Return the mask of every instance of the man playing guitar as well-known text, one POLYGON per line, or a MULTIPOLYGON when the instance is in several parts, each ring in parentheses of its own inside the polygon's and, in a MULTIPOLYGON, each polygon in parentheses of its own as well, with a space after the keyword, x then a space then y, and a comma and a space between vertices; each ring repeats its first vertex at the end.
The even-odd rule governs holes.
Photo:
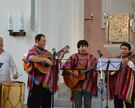
POLYGON ((75 108, 81 108, 82 106, 82 96, 84 96, 84 104, 85 108, 91 108, 91 104, 92 96, 96 96, 97 88, 97 78, 98 74, 95 70, 96 65, 97 61, 97 60, 93 55, 88 53, 88 42, 85 40, 80 40, 77 44, 78 52, 70 56, 62 67, 64 70, 63 75, 65 83, 71 90, 72 96, 75 101, 75 108))
POLYGON ((65 52, 64 51, 59 54, 61 55, 58 55, 58 59, 55 62, 55 73, 53 72, 52 67, 54 68, 54 64, 53 64, 50 56, 53 55, 50 52, 45 49, 44 50, 46 43, 46 39, 45 35, 41 34, 39 34, 35 36, 35 44, 28 52, 27 57, 28 67, 29 69, 26 68, 26 70, 28 74, 28 84, 29 90, 27 104, 27 108, 51 108, 51 93, 56 91, 57 89, 58 71, 58 62, 63 56, 65 52), (46 69, 47 67, 47 71, 46 69))

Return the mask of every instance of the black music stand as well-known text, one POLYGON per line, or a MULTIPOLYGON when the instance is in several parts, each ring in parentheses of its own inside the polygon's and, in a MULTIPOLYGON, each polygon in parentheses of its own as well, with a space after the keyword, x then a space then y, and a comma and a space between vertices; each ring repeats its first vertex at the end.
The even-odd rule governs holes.
MULTIPOLYGON (((100 78, 101 84, 101 92, 100 90, 101 96, 101 108, 102 108, 102 103, 103 95, 102 97, 103 93, 103 71, 106 72, 119 71, 120 67, 122 63, 122 59, 120 58, 101 58, 98 60, 97 67, 97 71, 100 71, 101 75, 101 80, 100 78)), ((106 108, 108 108, 108 91, 106 87, 106 108)))
MULTIPOLYGON (((76 67, 79 63, 78 64, 79 60, 85 60, 87 62, 86 65, 88 63, 88 59, 83 59, 75 60, 77 59, 69 60, 70 62, 71 63, 66 65, 72 65, 72 67, 70 68, 64 68, 62 64, 65 64, 66 61, 68 61, 68 59, 62 59, 61 63, 60 64, 60 71, 61 69, 64 73, 65 74, 71 74, 65 71, 68 70, 66 71, 70 70, 74 72, 74 70, 81 71, 82 71, 82 74, 84 70, 85 71, 89 70, 87 66, 83 68, 76 68, 76 67), (64 61, 65 61, 65 62, 64 63, 64 61)), ((72 108, 74 108, 74 104, 72 104, 72 108)), ((73 77, 73 83, 74 81, 74 75, 73 77)), ((73 90, 75 89, 73 88, 72 88, 73 90)), ((73 85, 74 87, 74 82, 73 85)), ((74 92, 73 91, 73 93, 74 93, 74 92)))

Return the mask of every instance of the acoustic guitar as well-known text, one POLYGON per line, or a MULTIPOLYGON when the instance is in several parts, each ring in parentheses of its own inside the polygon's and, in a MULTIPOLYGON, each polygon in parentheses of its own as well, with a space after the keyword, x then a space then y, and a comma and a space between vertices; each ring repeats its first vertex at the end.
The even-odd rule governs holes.
MULTIPOLYGON (((50 70, 51 72, 52 66, 48 65, 49 64, 39 62, 35 62, 34 64, 34 68, 41 72, 41 73, 45 74, 49 72, 50 70)), ((65 51, 66 52, 68 52, 69 47, 70 48, 67 44, 65 47, 60 50, 54 55, 50 52, 48 52, 45 54, 41 56, 39 56, 37 57, 43 58, 47 58, 51 60, 52 62, 54 57, 55 59, 55 57, 60 55, 61 53, 65 51)), ((28 62, 24 62, 24 69, 27 73, 28 72, 32 69, 32 65, 28 65, 30 64, 28 62)))
POLYGON ((62 76, 63 74, 63 78, 66 85, 68 87, 71 89, 75 88, 77 85, 81 80, 85 80, 86 78, 85 73, 88 72, 90 71, 88 70, 94 69, 95 65, 93 65, 87 69, 86 68, 85 66, 81 65, 77 65, 77 67, 73 70, 64 70, 62 76), (78 73, 78 75, 75 75, 75 73, 78 73))

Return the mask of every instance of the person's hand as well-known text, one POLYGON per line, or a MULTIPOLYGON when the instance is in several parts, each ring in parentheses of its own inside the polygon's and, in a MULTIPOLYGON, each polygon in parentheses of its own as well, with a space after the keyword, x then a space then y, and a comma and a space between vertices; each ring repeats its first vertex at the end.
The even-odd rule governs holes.
POLYGON ((50 59, 46 58, 44 58, 45 63, 47 63, 49 65, 53 65, 52 61, 50 59))
POLYGON ((65 52, 63 52, 59 55, 61 56, 58 56, 58 59, 61 60, 64 56, 65 52))
POLYGON ((17 79, 18 78, 18 74, 14 74, 13 77, 13 79, 17 79))
POLYGON ((58 59, 61 60, 64 56, 65 54, 69 53, 67 49, 63 49, 63 51, 60 55, 59 57, 58 55, 58 59))
POLYGON ((27 57, 25 55, 22 59, 22 61, 26 62, 27 61, 27 57))
POLYGON ((69 52, 67 49, 63 49, 64 54, 70 53, 69 52))

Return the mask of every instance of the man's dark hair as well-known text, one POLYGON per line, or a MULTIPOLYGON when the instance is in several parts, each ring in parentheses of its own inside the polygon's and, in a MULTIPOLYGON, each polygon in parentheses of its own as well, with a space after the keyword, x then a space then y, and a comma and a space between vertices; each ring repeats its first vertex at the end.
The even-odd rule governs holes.
POLYGON ((45 37, 45 35, 41 34, 37 34, 35 37, 35 41, 40 41, 41 37, 45 37))
POLYGON ((120 48, 123 46, 129 47, 128 48, 130 51, 131 49, 131 45, 130 44, 126 42, 122 42, 120 48))
POLYGON ((80 48, 80 45, 86 45, 88 48, 89 45, 87 41, 85 40, 80 40, 79 42, 78 40, 77 47, 78 48, 80 48))

